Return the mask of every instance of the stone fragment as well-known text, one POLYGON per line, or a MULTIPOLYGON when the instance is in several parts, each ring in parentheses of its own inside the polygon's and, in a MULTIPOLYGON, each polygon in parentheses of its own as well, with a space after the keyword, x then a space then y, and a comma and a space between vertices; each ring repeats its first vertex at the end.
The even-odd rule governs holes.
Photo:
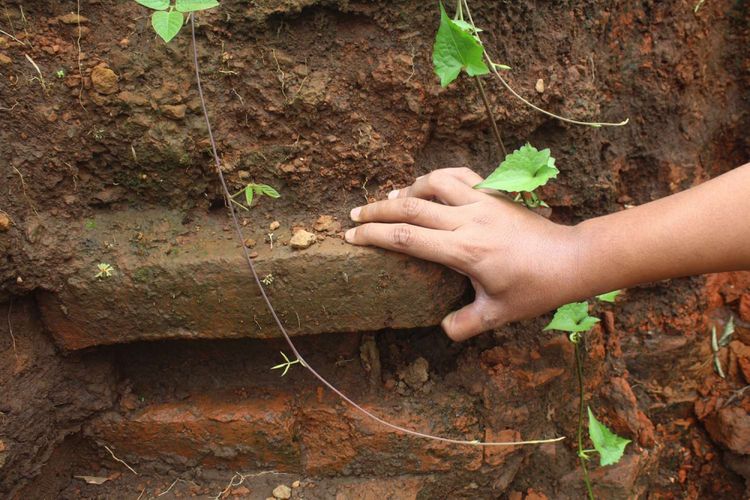
POLYGON ((11 221, 8 215, 4 213, 0 212, 0 232, 6 232, 10 229, 11 225, 11 221))
POLYGON ((251 248, 255 247, 257 243, 255 239, 251 238, 246 238, 244 241, 245 246, 249 248, 251 248))
POLYGON ((91 77, 92 85, 97 92, 104 95, 108 95, 116 93, 119 89, 118 81, 119 79, 117 75, 109 68, 103 65, 99 65, 92 70, 91 77))
POLYGON ((317 237, 314 234, 304 230, 298 230, 293 236, 290 241, 290 244, 293 249, 304 249, 308 248, 317 241, 317 237))
POLYGON ((750 455, 750 414, 742 405, 742 400, 738 406, 731 406, 722 408, 706 417, 704 421, 705 426, 710 436, 717 442, 735 453, 746 455, 750 455))
POLYGON ((11 64, 12 61, 11 58, 4 54, 0 53, 0 65, 6 65, 11 64))
POLYGON ((280 228, 280 222, 278 221, 273 221, 269 226, 269 230, 272 231, 274 231, 280 228))
POLYGON ((285 485, 278 485, 273 491, 274 498, 281 500, 287 500, 291 498, 291 488, 285 485))

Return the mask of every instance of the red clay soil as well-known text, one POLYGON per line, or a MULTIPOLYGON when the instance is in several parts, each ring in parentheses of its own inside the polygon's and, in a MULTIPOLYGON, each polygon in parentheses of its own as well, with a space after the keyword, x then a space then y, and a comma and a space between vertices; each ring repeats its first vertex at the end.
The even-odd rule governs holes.
MULTIPOLYGON (((0 494, 14 498, 152 498, 172 487, 162 498, 219 495, 237 470, 255 475, 225 491, 238 497, 267 499, 277 485, 301 481, 292 498, 582 498, 583 490, 573 442, 495 451, 437 446, 387 432, 346 409, 297 367, 283 379, 268 370, 284 344, 278 340, 168 340, 68 351, 55 343, 39 312, 38 297, 65 293, 68 281, 90 271, 93 254, 106 263, 122 245, 148 249, 136 231, 119 234, 108 243, 84 236, 98 219, 138 210, 179 212, 182 223, 225 214, 194 84, 186 32, 167 47, 153 35, 145 9, 132 2, 82 2, 79 25, 74 1, 0 1, 0 234, 0 494), (136 475, 109 454, 108 448, 140 473, 136 475), (255 422, 259 435, 247 436, 246 422, 255 422), (97 486, 75 476, 107 478, 97 486)), ((435 4, 416 0, 223 0, 220 9, 199 16, 198 41, 209 106, 230 187, 266 182, 283 192, 279 201, 263 200, 246 219, 248 233, 261 233, 272 220, 310 230, 322 214, 347 224, 347 210, 438 167, 467 165, 487 175, 498 161, 482 103, 470 81, 441 90, 431 68, 431 46, 437 20, 435 4)), ((527 141, 552 150, 562 174, 541 192, 558 222, 571 223, 646 202, 689 187, 746 162, 750 156, 748 89, 750 85, 748 2, 708 0, 695 15, 689 1, 474 2, 474 14, 496 59, 512 67, 510 83, 535 103, 561 114, 607 121, 631 120, 627 127, 594 129, 565 125, 526 108, 488 78, 486 85, 507 145, 515 148, 527 141), (543 94, 534 89, 538 78, 546 83, 543 94)), ((750 361, 750 272, 666 281, 631 289, 613 306, 596 306, 602 319, 586 345, 588 402, 614 431, 633 440, 621 463, 592 472, 600 498, 746 498, 750 493, 750 361), (714 325, 720 333, 733 316, 737 331, 718 355, 727 378, 717 376, 709 336, 714 325)), ((548 318, 538 318, 455 346, 435 329, 328 334, 300 339, 302 353, 358 400, 395 421, 465 439, 511 439, 575 435, 577 397, 571 350, 564 337, 539 333, 548 318)), ((179 237, 157 242, 179 252, 179 237)))

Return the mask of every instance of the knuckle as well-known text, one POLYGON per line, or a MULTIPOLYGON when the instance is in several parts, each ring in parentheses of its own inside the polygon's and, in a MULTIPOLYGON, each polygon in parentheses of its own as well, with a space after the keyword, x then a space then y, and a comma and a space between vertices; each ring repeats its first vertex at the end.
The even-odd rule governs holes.
POLYGON ((406 225, 397 225, 392 229, 391 236, 392 242, 394 246, 402 248, 407 247, 412 243, 413 237, 413 232, 412 228, 406 225))
POLYGON ((404 198, 401 204, 401 210, 403 217, 407 220, 411 220, 417 218, 421 214, 424 209, 424 204, 421 199, 413 198, 404 198))

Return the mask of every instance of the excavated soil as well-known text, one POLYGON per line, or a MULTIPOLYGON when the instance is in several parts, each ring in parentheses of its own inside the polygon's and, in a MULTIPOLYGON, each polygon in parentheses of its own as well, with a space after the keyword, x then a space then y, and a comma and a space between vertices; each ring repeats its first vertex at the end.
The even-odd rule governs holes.
MULTIPOLYGON (((126 457, 139 476, 111 457, 99 433, 108 422, 125 420, 150 404, 189 402, 191 395, 221 390, 287 393, 294 407, 293 442, 309 453, 307 428, 322 417, 305 413, 319 389, 300 369, 280 381, 267 367, 284 345, 278 340, 164 341, 66 351, 54 343, 39 314, 36 296, 57 293, 89 262, 80 256, 98 251, 105 260, 110 249, 77 236, 99 215, 134 210, 180 211, 185 225, 200 215, 225 213, 192 73, 189 39, 185 31, 167 46, 155 38, 144 9, 133 2, 82 1, 80 24, 75 1, 0 0, 0 265, 0 493, 11 498, 153 498, 171 488, 162 498, 218 495, 238 470, 223 450, 209 463, 149 458, 134 451, 126 457), (75 476, 107 477, 103 485, 88 484, 75 476)), ((436 26, 436 4, 415 0, 224 0, 219 10, 199 15, 198 42, 210 113, 228 181, 236 190, 249 181, 270 183, 283 193, 278 201, 262 200, 244 220, 249 230, 258 232, 272 221, 309 228, 323 214, 347 225, 347 211, 440 166, 469 166, 486 175, 498 162, 482 104, 471 82, 463 80, 442 90, 431 70, 431 45, 436 26)), ((631 120, 627 127, 592 129, 561 124, 524 106, 489 78, 486 85, 507 146, 517 147, 527 141, 552 150, 562 174, 541 192, 557 221, 569 224, 669 195, 727 171, 749 160, 750 14, 747 1, 707 0, 695 14, 693 1, 542 2, 471 1, 489 50, 513 69, 508 79, 522 95, 559 114, 605 121, 631 120)), ((597 309, 603 320, 590 336, 587 357, 589 403, 615 431, 633 440, 621 465, 595 471, 601 498, 746 498, 750 493, 750 359, 750 272, 665 281, 629 290, 617 304, 597 309), (737 332, 718 355, 727 377, 717 376, 709 337, 712 325, 720 331, 733 316, 737 332)), ((483 430, 531 435, 574 435, 577 400, 571 350, 564 338, 540 333, 545 317, 455 345, 435 329, 316 336, 300 339, 301 351, 352 396, 383 408, 422 416, 430 425, 484 438, 483 430)), ((423 453, 420 442, 405 440, 384 455, 358 456, 351 468, 308 474, 299 470, 253 477, 226 491, 240 497, 267 498, 275 486, 301 480, 292 498, 581 498, 583 494, 572 439, 562 444, 493 455, 434 450, 420 464, 455 464, 443 470, 420 465, 405 473, 394 468, 423 453)), ((340 453, 342 436, 321 426, 318 444, 340 453)), ((352 436, 352 456, 374 438, 360 428, 352 436)), ((307 457, 302 470, 317 470, 307 457)))

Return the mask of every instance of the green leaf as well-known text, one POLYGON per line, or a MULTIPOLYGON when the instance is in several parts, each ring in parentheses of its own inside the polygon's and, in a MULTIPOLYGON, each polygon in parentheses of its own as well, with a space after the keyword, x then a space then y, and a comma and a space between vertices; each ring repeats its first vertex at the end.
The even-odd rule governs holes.
POLYGON ((589 316, 588 311, 589 306, 587 302, 578 302, 564 305, 557 309, 552 320, 544 329, 545 331, 550 330, 556 330, 568 332, 584 332, 590 330, 600 319, 589 316))
POLYGON ((151 9, 160 11, 167 10, 170 5, 170 0, 136 0, 137 3, 141 5, 151 9))
POLYGON ((248 184, 245 189, 245 193, 246 203, 248 207, 252 205, 255 190, 254 189, 254 185, 252 184, 248 184))
POLYGON ((267 196, 275 199, 281 196, 274 188, 268 185, 264 184, 257 184, 253 186, 258 194, 267 196))
POLYGON ((433 50, 433 63, 435 72, 440 78, 442 87, 446 87, 457 78, 461 71, 465 70, 469 76, 477 76, 489 73, 489 69, 483 61, 484 49, 477 40, 454 21, 449 18, 441 2, 440 6, 441 14, 441 23, 437 33, 433 50))
POLYGON ((610 303, 614 303, 616 298, 622 291, 620 290, 617 290, 610 292, 596 296, 597 299, 601 301, 610 303))
POLYGON ((180 12, 186 13, 210 9, 219 6, 219 2, 216 0, 176 0, 176 10, 180 12))
POLYGON ((481 183, 475 186, 475 189, 492 189, 510 192, 531 192, 535 189, 546 184, 549 179, 556 178, 559 172, 555 165, 555 161, 548 148, 540 151, 528 144, 508 155, 495 171, 481 183))
POLYGON ((603 424, 597 420, 590 408, 588 408, 589 426, 589 435, 594 445, 594 447, 600 455, 600 465, 603 466, 614 464, 620 461, 624 453, 626 447, 631 441, 615 434, 603 424))
POLYGON ((175 11, 166 12, 162 11, 157 11, 152 16, 152 25, 157 34, 167 43, 173 39, 179 32, 182 27, 184 19, 182 13, 175 11))

